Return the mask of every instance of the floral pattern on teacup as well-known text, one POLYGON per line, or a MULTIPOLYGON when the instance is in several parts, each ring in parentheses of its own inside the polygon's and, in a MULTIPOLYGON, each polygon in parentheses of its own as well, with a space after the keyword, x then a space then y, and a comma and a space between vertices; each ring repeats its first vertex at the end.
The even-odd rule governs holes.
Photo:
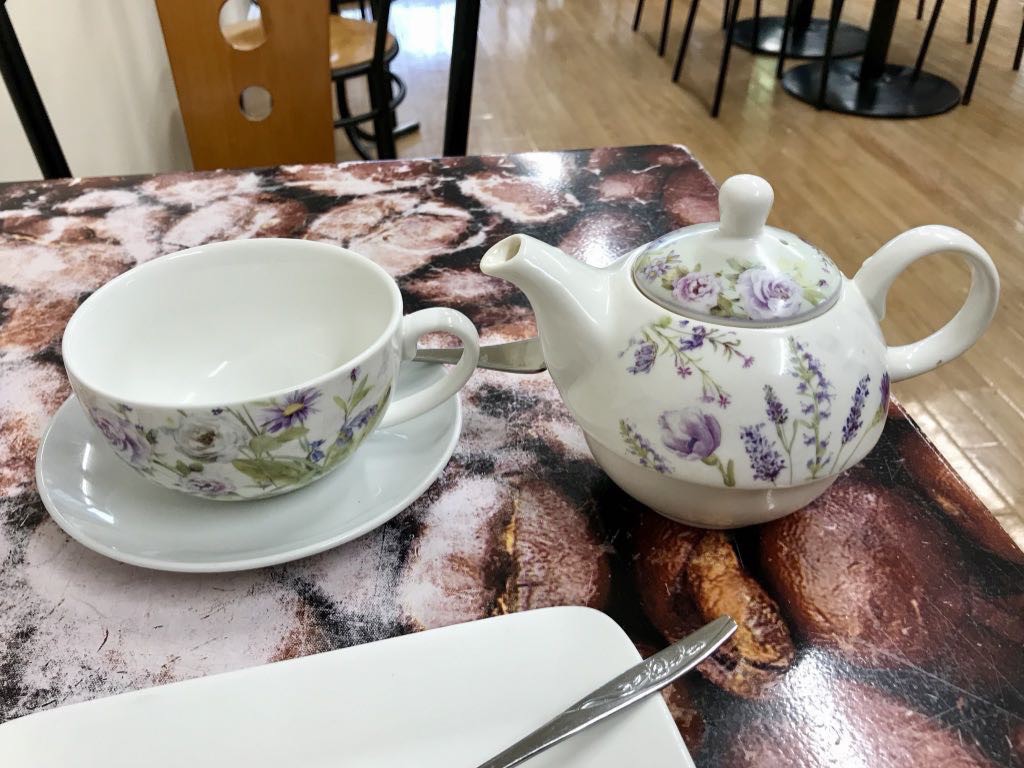
POLYGON ((117 455, 136 471, 168 487, 212 499, 237 499, 277 494, 306 485, 345 462, 384 416, 391 394, 390 378, 379 373, 373 380, 358 367, 327 388, 303 387, 280 397, 233 406, 183 410, 137 410, 127 404, 103 401, 83 391, 79 393, 88 415, 117 455))

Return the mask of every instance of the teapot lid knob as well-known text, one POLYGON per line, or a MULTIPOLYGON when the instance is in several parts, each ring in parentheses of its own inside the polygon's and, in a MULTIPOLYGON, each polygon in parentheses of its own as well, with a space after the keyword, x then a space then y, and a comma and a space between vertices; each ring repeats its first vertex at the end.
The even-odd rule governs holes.
POLYGON ((771 186, 764 178, 748 174, 743 174, 730 177, 722 185, 719 192, 720 224, 719 231, 725 237, 754 237, 760 234, 765 224, 775 196, 771 186))

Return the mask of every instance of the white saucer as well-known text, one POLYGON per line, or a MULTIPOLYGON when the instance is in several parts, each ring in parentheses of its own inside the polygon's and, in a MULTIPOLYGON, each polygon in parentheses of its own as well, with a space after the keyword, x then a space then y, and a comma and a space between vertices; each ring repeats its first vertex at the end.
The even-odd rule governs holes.
MULTIPOLYGON (((167 490, 141 477, 121 462, 92 427, 74 396, 60 407, 43 438, 36 461, 36 485, 47 511, 67 534, 91 550, 125 563, 154 569, 181 572, 220 572, 244 570, 282 563, 324 551, 360 536, 396 516, 424 492, 439 475, 452 455, 461 430, 461 408, 457 395, 434 410, 402 424, 374 432, 345 466, 305 488, 272 499, 226 502, 206 500, 167 490)), ((399 377, 397 392, 417 391, 444 375, 440 365, 404 363, 399 377)))

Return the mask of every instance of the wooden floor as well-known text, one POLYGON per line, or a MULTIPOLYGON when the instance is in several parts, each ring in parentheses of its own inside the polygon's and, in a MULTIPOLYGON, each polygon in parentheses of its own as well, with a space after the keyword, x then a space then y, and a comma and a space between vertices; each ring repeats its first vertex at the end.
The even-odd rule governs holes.
MULTIPOLYGON (((934 442, 1024 547, 1024 238, 1024 75, 1009 68, 1024 9, 1020 0, 1002 0, 972 104, 944 116, 914 121, 880 121, 817 111, 783 93, 774 77, 774 61, 735 49, 721 117, 711 120, 708 110, 721 49, 720 0, 702 2, 681 84, 670 83, 670 67, 689 3, 676 1, 669 57, 658 59, 654 46, 663 6, 659 0, 649 0, 639 34, 630 31, 634 0, 493 0, 482 3, 475 97, 470 132, 470 154, 665 142, 686 144, 718 181, 740 171, 767 176, 777 191, 772 223, 795 231, 829 252, 848 275, 884 241, 912 226, 937 222, 964 229, 990 250, 1002 276, 1002 300, 993 328, 967 355, 933 373, 895 385, 895 391, 934 442)), ((420 120, 422 131, 399 142, 400 156, 437 156, 441 150, 453 1, 401 0, 392 7, 393 28, 402 48, 394 68, 409 82, 410 92, 399 118, 420 120)), ((884 329, 891 344, 919 338, 952 316, 966 292, 968 273, 951 257, 941 256, 916 264, 892 289, 884 329)), ((965 46, 966 0, 946 0, 925 68, 964 84, 974 46, 965 46)), ((913 64, 926 24, 912 18, 916 2, 902 4, 889 61, 913 64)), ((847 0, 844 19, 866 26, 872 5, 865 0, 847 0)), ((765 15, 782 12, 784 2, 764 0, 765 15)), ((339 133, 338 159, 353 156, 339 133)))

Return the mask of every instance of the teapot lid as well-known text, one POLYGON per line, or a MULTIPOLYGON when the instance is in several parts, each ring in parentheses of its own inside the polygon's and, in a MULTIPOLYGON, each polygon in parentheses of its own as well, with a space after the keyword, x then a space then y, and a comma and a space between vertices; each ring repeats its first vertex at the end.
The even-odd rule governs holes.
POLYGON ((827 255, 795 235, 765 224, 774 198, 772 187, 761 177, 740 174, 726 180, 719 191, 720 222, 692 226, 667 234, 644 246, 633 265, 633 277, 637 286, 650 300, 675 313, 715 323, 748 326, 777 326, 803 321, 826 312, 838 298, 843 275, 827 255))

